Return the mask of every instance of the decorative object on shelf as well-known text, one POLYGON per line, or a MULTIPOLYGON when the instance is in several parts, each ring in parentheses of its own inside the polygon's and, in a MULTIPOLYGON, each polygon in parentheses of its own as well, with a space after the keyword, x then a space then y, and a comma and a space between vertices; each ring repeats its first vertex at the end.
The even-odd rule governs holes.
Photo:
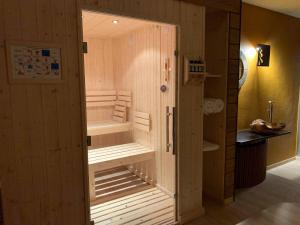
POLYGON ((239 89, 243 86, 246 80, 248 73, 248 65, 247 60, 244 53, 241 51, 240 52, 239 72, 239 89))
POLYGON ((44 43, 26 42, 6 41, 6 51, 7 55, 8 69, 9 81, 12 83, 22 83, 26 82, 31 83, 39 83, 60 82, 62 79, 62 56, 61 47, 54 44, 44 43))
POLYGON ((278 131, 284 129, 286 125, 283 123, 273 123, 267 122, 261 119, 255 119, 250 125, 251 130, 254 132, 262 134, 269 134, 275 132, 273 131, 278 131))
POLYGON ((270 58, 270 45, 260 44, 258 44, 256 49, 257 49, 258 54, 258 58, 257 65, 258 66, 268 67, 269 66, 270 58))
POLYGON ((224 108, 224 103, 222 99, 210 98, 205 98, 204 101, 204 114, 207 115, 211 114, 220 113, 224 108))

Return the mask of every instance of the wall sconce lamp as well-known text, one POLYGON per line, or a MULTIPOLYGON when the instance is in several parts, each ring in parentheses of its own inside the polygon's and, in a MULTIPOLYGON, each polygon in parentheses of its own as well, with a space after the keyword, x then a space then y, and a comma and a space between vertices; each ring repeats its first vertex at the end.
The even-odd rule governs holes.
POLYGON ((258 53, 258 57, 257 66, 261 66, 265 67, 269 66, 270 58, 270 45, 258 44, 256 48, 258 53))

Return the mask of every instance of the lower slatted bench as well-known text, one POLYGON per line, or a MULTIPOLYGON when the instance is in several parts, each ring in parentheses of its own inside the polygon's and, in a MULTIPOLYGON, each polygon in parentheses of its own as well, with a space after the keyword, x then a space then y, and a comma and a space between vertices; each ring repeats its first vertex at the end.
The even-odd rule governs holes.
POLYGON ((88 157, 89 168, 90 190, 90 196, 91 200, 96 200, 95 185, 95 172, 100 171, 106 170, 117 167, 136 163, 151 160, 153 160, 155 156, 155 151, 148 147, 141 145, 137 143, 131 143, 95 149, 93 150, 89 150, 88 157))

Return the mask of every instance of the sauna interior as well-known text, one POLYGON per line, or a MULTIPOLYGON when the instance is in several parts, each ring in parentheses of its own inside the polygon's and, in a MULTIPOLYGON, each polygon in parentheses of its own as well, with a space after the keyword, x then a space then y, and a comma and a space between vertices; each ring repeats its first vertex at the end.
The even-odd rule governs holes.
POLYGON ((176 42, 176 26, 87 11, 82 11, 84 51, 85 84, 86 88, 87 133, 90 138, 90 146, 88 152, 91 217, 95 224, 168 224, 175 221, 175 197, 176 184, 175 180, 176 168, 173 141, 173 119, 175 103, 176 77, 176 60, 175 56, 176 42))

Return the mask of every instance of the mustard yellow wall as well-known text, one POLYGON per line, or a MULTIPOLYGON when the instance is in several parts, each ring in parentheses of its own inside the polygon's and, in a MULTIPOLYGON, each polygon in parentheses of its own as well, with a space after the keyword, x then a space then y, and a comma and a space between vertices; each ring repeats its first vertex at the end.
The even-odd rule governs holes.
POLYGON ((268 116, 267 112, 268 102, 270 100, 274 101, 274 106, 273 121, 281 121, 287 124, 287 129, 292 131, 292 135, 271 139, 269 143, 268 156, 268 164, 272 164, 292 157, 296 155, 297 120, 297 116, 300 76, 300 19, 298 19, 247 4, 243 4, 242 11, 242 22, 241 49, 246 55, 249 67, 247 79, 239 94, 239 104, 238 127, 240 129, 248 128, 252 120, 259 118, 267 120, 268 116), (270 67, 256 67, 257 55, 254 49, 257 44, 269 44, 271 47, 270 67))

